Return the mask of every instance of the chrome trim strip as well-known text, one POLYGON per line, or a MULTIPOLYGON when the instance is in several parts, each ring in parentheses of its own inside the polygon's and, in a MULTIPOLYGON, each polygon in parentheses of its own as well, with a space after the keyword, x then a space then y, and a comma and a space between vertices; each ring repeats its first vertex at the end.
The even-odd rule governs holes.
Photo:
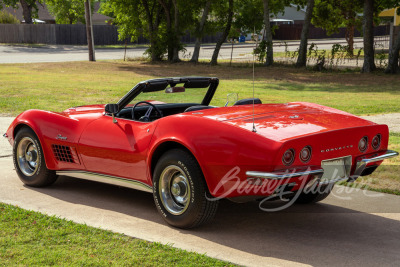
POLYGON ((56 174, 58 175, 67 176, 75 178, 87 180, 104 183, 114 185, 125 187, 152 193, 153 191, 152 187, 148 185, 141 182, 129 179, 113 176, 97 173, 83 171, 75 170, 73 171, 57 171, 56 174))
POLYGON ((247 171, 246 174, 249 177, 253 177, 266 179, 273 180, 281 180, 290 178, 294 177, 298 177, 302 176, 309 175, 323 174, 324 170, 322 169, 318 169, 316 170, 311 170, 302 172, 288 173, 268 173, 252 171, 247 171))
POLYGON ((356 169, 353 176, 356 177, 360 176, 368 164, 371 163, 380 161, 398 156, 399 154, 398 152, 390 150, 387 150, 385 154, 376 157, 365 159, 360 160, 362 161, 357 162, 356 169))
MULTIPOLYGON (((280 172, 274 173, 269 173, 253 171, 247 171, 246 174, 248 178, 259 178, 271 180, 279 180, 288 179, 294 177, 298 177, 308 175, 316 175, 325 173, 323 169, 316 169, 318 170, 304 171, 305 172, 285 173, 280 172)), ((385 154, 376 157, 360 160, 362 161, 357 162, 356 169, 354 173, 347 181, 353 181, 360 176, 368 164, 371 163, 381 161, 385 159, 392 158, 399 155, 399 153, 391 150, 387 150, 385 154)), ((347 179, 348 178, 342 178, 338 179, 322 182, 321 184, 326 184, 335 182, 347 179)))

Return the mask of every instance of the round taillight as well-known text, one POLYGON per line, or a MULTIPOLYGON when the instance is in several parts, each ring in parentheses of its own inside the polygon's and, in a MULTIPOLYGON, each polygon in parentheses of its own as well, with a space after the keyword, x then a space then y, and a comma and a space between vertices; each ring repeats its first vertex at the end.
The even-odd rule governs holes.
POLYGON ((312 154, 312 150, 310 146, 307 146, 303 148, 300 153, 300 159, 303 163, 307 163, 311 158, 312 154))
POLYGON ((379 149, 381 142, 381 135, 379 134, 375 136, 374 137, 372 140, 371 144, 374 150, 375 150, 379 149))
POLYGON ((369 137, 365 136, 359 141, 358 147, 360 151, 361 152, 365 152, 367 150, 368 146, 368 138, 369 137))
POLYGON ((284 152, 282 159, 282 162, 287 166, 291 165, 294 161, 295 157, 295 153, 294 149, 288 149, 288 150, 284 152))

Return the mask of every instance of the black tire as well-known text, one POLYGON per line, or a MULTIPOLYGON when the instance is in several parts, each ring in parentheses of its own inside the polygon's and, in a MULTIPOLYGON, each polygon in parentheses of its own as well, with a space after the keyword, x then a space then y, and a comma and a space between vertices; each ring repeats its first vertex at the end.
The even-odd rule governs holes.
POLYGON ((311 191, 311 192, 301 192, 295 201, 295 203, 300 204, 309 204, 318 202, 323 200, 329 196, 332 190, 333 186, 334 185, 326 185, 311 191))
POLYGON ((178 149, 174 149, 165 153, 158 161, 155 168, 153 178, 153 195, 156 206, 159 212, 167 223, 175 227, 186 229, 197 227, 211 220, 215 215, 218 205, 218 201, 206 199, 210 196, 201 169, 193 156, 189 153, 183 150, 178 149), (173 186, 180 183, 174 183, 176 179, 184 179, 179 182, 183 184, 189 183, 189 185, 181 187, 179 191, 182 195, 186 192, 187 201, 183 205, 177 200, 180 196, 179 194, 176 199, 173 192, 173 186), (170 183, 168 181, 168 173, 171 173, 170 183), (161 188, 168 189, 162 192, 161 188), (181 189, 187 189, 186 191, 181 189))
POLYGON ((52 184, 57 180, 57 176, 55 171, 47 169, 43 152, 41 145, 38 138, 35 133, 31 129, 27 127, 23 127, 17 132, 14 143, 13 150, 13 160, 15 169, 19 177, 24 184, 33 187, 43 187, 48 186, 52 184), (21 157, 22 154, 28 154, 20 152, 28 150, 32 148, 30 156, 31 161, 28 160, 26 155, 21 157), (34 160, 35 162, 34 166, 31 165, 34 160), (24 150, 24 145, 26 147, 24 150))

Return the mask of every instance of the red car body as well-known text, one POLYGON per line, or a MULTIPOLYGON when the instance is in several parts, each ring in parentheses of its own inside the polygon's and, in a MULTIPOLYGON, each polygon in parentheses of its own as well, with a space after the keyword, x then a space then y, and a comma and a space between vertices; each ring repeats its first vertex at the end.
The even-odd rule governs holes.
MULTIPOLYGON (((71 108, 60 113, 38 110, 29 110, 19 115, 10 126, 6 134, 11 145, 21 126, 28 126, 35 132, 42 146, 47 168, 61 174, 86 172, 103 175, 106 183, 109 176, 137 182, 143 190, 152 191, 155 164, 162 154, 169 149, 177 147, 190 151, 198 163, 204 176, 210 194, 214 197, 233 198, 247 196, 268 196, 274 193, 279 184, 269 186, 267 191, 238 189, 238 184, 245 184, 254 190, 277 179, 266 179, 260 183, 257 179, 262 178, 264 174, 292 173, 299 170, 320 170, 322 161, 351 155, 351 165, 350 176, 356 174, 356 169, 364 159, 379 158, 371 162, 366 162, 363 172, 369 169, 369 173, 383 161, 378 157, 387 155, 394 156, 395 152, 387 151, 389 133, 387 125, 380 125, 339 110, 311 103, 295 102, 282 104, 262 104, 219 107, 190 112, 179 113, 148 122, 138 121, 125 118, 116 118, 117 123, 113 123, 113 117, 105 112, 105 105, 94 105, 71 108), (288 166, 283 163, 282 158, 285 152, 290 149, 295 153, 294 161, 288 166), (304 147, 310 147, 312 151, 311 157, 306 163, 300 159, 299 154, 304 147), (363 137, 367 137, 368 143, 366 151, 360 152, 359 143, 363 137), (376 136, 380 136, 380 146, 374 149, 370 142, 376 136), (220 181, 234 169, 234 179, 220 181), (63 151, 66 147, 70 151, 64 159, 63 151)), ((290 191, 297 191, 315 177, 303 172, 302 181, 299 176, 288 176, 284 183, 293 184, 290 191)))

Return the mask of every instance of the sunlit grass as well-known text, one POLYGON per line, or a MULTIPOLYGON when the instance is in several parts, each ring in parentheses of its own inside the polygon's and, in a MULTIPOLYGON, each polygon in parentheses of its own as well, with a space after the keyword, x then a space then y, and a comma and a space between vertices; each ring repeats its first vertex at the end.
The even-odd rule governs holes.
MULTIPOLYGON (((61 111, 72 106, 89 104, 108 103, 115 103, 139 81, 155 78, 182 76, 215 76, 220 78, 220 85, 211 105, 223 105, 226 100, 226 95, 233 92, 238 93, 240 98, 252 97, 252 69, 250 64, 233 64, 231 68, 226 64, 212 67, 207 64, 198 64, 184 63, 174 64, 162 63, 154 64, 143 62, 103 61, 94 63, 86 62, 20 64, 0 64, 0 113, 4 114, 15 115, 25 110, 34 108, 57 111, 61 111)), ((279 103, 295 101, 313 102, 333 107, 356 114, 370 114, 400 112, 400 84, 396 75, 367 74, 334 72, 323 73, 281 66, 266 68, 257 64, 255 74, 255 95, 265 103, 279 103)), ((185 98, 179 101, 192 102, 199 98, 193 94, 185 94, 185 98)), ((145 95, 140 97, 146 99, 145 95)))
POLYGON ((203 255, 174 248, 170 246, 136 239, 123 235, 95 228, 54 217, 47 216, 36 212, 29 211, 13 206, 0 203, 0 266, 48 266, 52 265, 63 266, 165 266, 173 265, 182 266, 188 265, 207 266, 233 266, 229 263, 213 259, 203 255))

